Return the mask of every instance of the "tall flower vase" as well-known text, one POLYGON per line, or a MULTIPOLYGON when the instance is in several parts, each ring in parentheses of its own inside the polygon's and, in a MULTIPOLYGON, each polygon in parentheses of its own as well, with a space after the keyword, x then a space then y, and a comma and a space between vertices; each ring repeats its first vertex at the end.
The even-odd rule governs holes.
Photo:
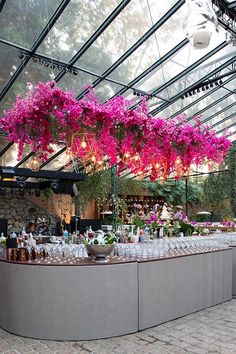
POLYGON ((160 227, 159 232, 159 238, 163 238, 164 234, 164 228, 162 227, 160 227))

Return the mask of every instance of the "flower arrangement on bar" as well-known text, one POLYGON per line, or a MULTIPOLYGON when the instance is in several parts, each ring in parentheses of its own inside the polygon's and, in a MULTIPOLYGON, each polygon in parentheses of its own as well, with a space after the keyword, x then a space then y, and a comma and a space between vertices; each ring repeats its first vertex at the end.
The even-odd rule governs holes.
POLYGON ((91 171, 101 170, 114 164, 118 165, 118 174, 125 168, 135 175, 144 176, 149 176, 152 181, 159 179, 165 181, 172 172, 177 180, 183 175, 187 175, 190 169, 191 164, 199 165, 208 162, 221 163, 230 147, 230 141, 224 136, 218 136, 208 127, 201 124, 200 117, 197 117, 195 126, 187 124, 182 117, 166 120, 159 117, 153 117, 148 114, 148 107, 145 99, 134 109, 130 109, 135 103, 120 96, 115 97, 104 103, 100 103, 92 88, 87 95, 77 101, 74 93, 64 91, 53 81, 45 83, 38 83, 35 87, 28 85, 29 90, 25 97, 17 96, 16 101, 11 108, 5 111, 0 123, 0 127, 7 135, 8 140, 18 144, 18 158, 21 158, 25 143, 30 146, 34 152, 40 153, 39 157, 43 162, 48 158, 48 154, 53 152, 51 145, 53 143, 61 144, 67 148, 72 157, 79 159, 86 166, 92 166, 91 171))
POLYGON ((196 224, 194 221, 190 221, 182 209, 182 206, 178 206, 174 208, 170 206, 165 202, 164 205, 156 204, 153 209, 149 213, 145 213, 144 210, 139 208, 138 212, 134 212, 134 213, 130 218, 130 222, 143 229, 147 227, 148 229, 153 230, 161 228, 164 228, 165 233, 168 234, 168 231, 171 229, 176 236, 181 231, 187 234, 192 234, 193 231, 196 224))
POLYGON ((89 255, 95 258, 95 261, 99 263, 100 262, 102 263, 107 261, 107 260, 106 256, 110 255, 112 252, 114 248, 114 244, 117 242, 118 238, 113 234, 108 234, 104 235, 102 231, 96 235, 94 234, 92 238, 88 237, 88 236, 84 238, 83 243, 84 243, 87 250, 88 254, 89 255))

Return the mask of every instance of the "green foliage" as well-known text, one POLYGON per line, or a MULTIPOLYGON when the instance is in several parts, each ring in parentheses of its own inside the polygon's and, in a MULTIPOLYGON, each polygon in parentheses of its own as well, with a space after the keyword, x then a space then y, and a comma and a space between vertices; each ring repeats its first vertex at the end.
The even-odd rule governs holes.
POLYGON ((142 228, 145 224, 145 223, 139 216, 135 216, 133 220, 133 223, 138 227, 142 228))
POLYGON ((43 191, 44 197, 46 198, 47 202, 48 202, 53 193, 52 189, 50 188, 45 188, 43 191))
POLYGON ((105 244, 114 244, 112 243, 117 242, 117 237, 113 234, 106 234, 104 238, 105 244))
POLYGON ((228 209, 225 201, 230 200, 231 190, 230 186, 231 182, 231 177, 230 173, 225 172, 225 173, 214 174, 210 174, 206 179, 203 186, 204 194, 204 206, 207 206, 207 209, 212 213, 211 218, 212 221, 221 221, 232 212, 229 207, 228 209))
POLYGON ((236 147, 234 143, 231 148, 228 154, 226 161, 226 165, 229 171, 230 177, 230 188, 231 192, 230 194, 231 208, 233 216, 236 217, 236 147))
POLYGON ((134 179, 127 177, 122 177, 118 179, 118 194, 121 195, 142 195, 144 190, 146 189, 146 186, 144 182, 139 180, 134 179))
POLYGON ((76 208, 78 211, 79 209, 83 211, 85 207, 89 200, 94 200, 98 202, 103 202, 101 201, 107 200, 111 193, 111 172, 109 168, 107 170, 95 172, 94 174, 90 175, 86 175, 85 180, 77 185, 79 190, 79 195, 73 199, 75 200, 76 208))
POLYGON ((195 228, 191 225, 180 221, 179 224, 180 222, 180 230, 178 230, 184 233, 184 235, 191 235, 193 233, 194 229, 195 228))
POLYGON ((6 240, 1 240, 0 243, 1 248, 2 247, 6 247, 6 240))
MULTIPOLYGON (((161 184, 157 182, 153 183, 150 182, 148 187, 155 196, 164 197, 168 204, 175 205, 184 205, 186 202, 186 198, 185 181, 183 180, 176 181, 172 180, 168 180, 165 184, 161 184)), ((188 182, 188 198, 187 200, 189 205, 197 204, 201 202, 203 198, 203 191, 201 185, 192 183, 193 182, 188 182)))

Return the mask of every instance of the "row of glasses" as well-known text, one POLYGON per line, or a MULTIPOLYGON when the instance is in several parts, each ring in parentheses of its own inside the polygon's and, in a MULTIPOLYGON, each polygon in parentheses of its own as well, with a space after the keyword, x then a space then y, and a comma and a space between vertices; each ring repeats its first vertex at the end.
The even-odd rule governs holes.
POLYGON ((133 243, 117 244, 115 248, 115 254, 117 258, 121 260, 159 258, 159 257, 185 255, 213 251, 225 247, 225 244, 217 238, 207 237, 209 238, 195 236, 197 237, 188 236, 190 237, 169 238, 165 237, 161 239, 156 239, 146 243, 133 243))
POLYGON ((39 244, 41 245, 36 245, 37 258, 36 259, 39 264, 43 261, 45 262, 43 263, 61 263, 59 264, 67 263, 71 264, 76 263, 79 259, 83 259, 88 256, 87 254, 86 247, 82 244, 66 244, 62 245, 56 244, 39 244))
MULTIPOLYGON (((170 238, 165 237, 160 239, 155 239, 151 241, 143 243, 119 243, 115 245, 114 252, 114 257, 118 260, 142 260, 170 256, 175 256, 205 252, 218 249, 224 247, 228 244, 232 243, 232 237, 228 237, 228 235, 223 235, 215 234, 217 235, 205 236, 194 236, 170 238)), ((81 244, 39 244, 34 250, 37 254, 36 261, 39 263, 43 261, 45 263, 67 263, 72 264, 88 256, 85 245, 81 244)), ((27 246, 29 253, 33 253, 33 247, 27 246)), ((233 238, 236 242, 236 233, 233 238)))
POLYGON ((166 255, 168 250, 167 244, 164 239, 162 242, 157 243, 156 241, 152 241, 145 243, 123 243, 125 244, 120 243, 116 244, 115 249, 115 256, 116 256, 118 260, 131 260, 138 259, 136 260, 155 258, 162 257, 166 255))

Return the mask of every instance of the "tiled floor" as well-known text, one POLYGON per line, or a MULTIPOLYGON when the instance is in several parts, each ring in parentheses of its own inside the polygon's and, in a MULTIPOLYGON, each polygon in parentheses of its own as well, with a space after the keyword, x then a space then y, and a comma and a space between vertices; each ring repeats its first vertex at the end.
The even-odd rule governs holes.
POLYGON ((8 354, 45 353, 72 354, 70 353, 89 354, 165 354, 170 353, 177 354, 196 353, 200 354, 209 353, 236 354, 236 299, 223 304, 210 308, 141 332, 130 335, 108 339, 88 341, 64 342, 60 342, 30 339, 16 336, 0 329, 0 353, 8 354))

